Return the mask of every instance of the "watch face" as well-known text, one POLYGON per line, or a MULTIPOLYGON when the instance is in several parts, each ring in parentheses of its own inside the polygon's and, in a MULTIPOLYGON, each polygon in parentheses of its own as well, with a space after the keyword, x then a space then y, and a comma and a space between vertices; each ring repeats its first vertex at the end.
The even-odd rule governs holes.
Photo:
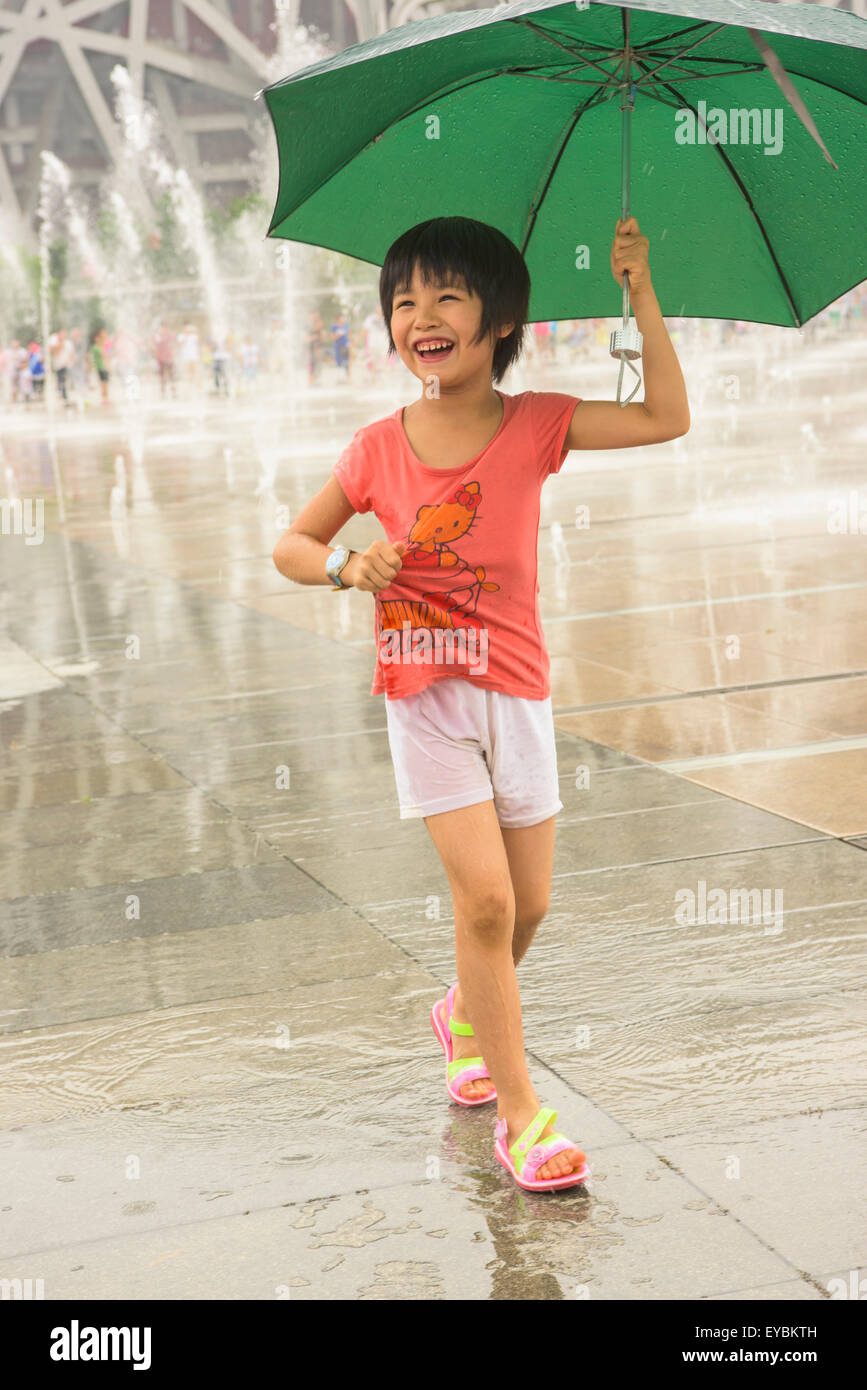
POLYGON ((348 550, 344 547, 338 547, 329 558, 326 565, 326 570, 335 584, 340 583, 337 572, 341 569, 348 557, 348 550))

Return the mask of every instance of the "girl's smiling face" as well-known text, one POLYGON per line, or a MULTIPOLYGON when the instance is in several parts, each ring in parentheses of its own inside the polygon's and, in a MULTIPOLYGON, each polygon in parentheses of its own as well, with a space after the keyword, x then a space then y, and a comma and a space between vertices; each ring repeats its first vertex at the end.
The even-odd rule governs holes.
POLYGON ((401 359, 415 375, 422 378, 434 371, 448 384, 480 372, 490 378, 493 355, 493 340, 477 342, 483 307, 479 296, 468 291, 461 277, 450 278, 446 283, 423 284, 419 268, 415 265, 409 289, 395 292, 390 325, 395 347, 401 359), (421 351, 427 344, 430 350, 421 351))

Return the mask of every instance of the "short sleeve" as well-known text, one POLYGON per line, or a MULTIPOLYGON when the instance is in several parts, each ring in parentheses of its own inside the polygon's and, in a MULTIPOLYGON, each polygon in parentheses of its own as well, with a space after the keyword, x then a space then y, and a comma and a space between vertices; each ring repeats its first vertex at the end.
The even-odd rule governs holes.
POLYGON ((532 392, 533 429, 540 471, 543 479, 552 473, 559 473, 563 463, 569 452, 564 443, 576 405, 582 398, 556 392, 532 392))
POLYGON ((369 450, 363 436, 365 431, 358 431, 341 454, 332 471, 351 504, 357 513, 365 513, 371 510, 373 503, 371 495, 372 475, 372 464, 369 450))

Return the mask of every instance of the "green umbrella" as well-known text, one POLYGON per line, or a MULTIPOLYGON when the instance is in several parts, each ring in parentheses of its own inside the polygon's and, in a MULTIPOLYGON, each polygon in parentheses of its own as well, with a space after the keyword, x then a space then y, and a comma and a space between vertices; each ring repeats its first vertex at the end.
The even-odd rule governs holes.
POLYGON ((867 22, 847 13, 803 4, 771 5, 757 0, 638 0, 562 3, 533 2, 462 12, 404 25, 264 88, 279 150, 280 184, 268 235, 327 247, 380 266, 395 237, 426 218, 459 214, 493 224, 512 239, 525 256, 532 283, 530 320, 610 316, 613 296, 609 255, 617 209, 628 215, 631 166, 642 233, 649 237, 652 280, 663 315, 724 318, 800 326, 865 276, 865 129, 867 22))

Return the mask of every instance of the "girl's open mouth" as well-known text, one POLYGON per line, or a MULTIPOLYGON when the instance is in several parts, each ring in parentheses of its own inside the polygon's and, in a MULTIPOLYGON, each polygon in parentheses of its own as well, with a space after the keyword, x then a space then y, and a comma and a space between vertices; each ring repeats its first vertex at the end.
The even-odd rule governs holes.
POLYGON ((427 362, 438 362, 444 360, 450 353, 453 349, 454 345, 443 341, 436 345, 432 343, 429 347, 424 344, 414 349, 417 356, 420 360, 427 362))

